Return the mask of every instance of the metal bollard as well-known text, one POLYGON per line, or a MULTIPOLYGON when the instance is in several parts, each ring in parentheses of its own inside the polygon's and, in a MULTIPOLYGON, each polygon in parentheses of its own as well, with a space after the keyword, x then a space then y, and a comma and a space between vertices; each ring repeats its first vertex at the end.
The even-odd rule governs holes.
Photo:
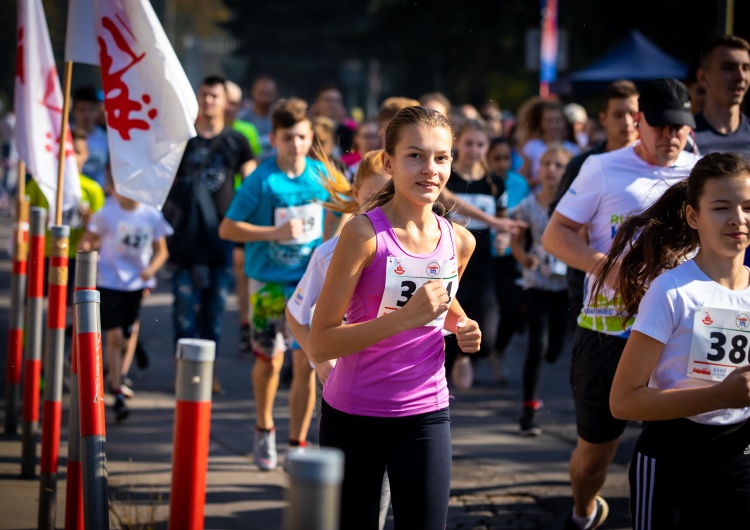
POLYGON ((213 371, 215 356, 215 342, 206 340, 194 339, 179 339, 177 346, 176 356, 177 362, 176 403, 173 440, 172 479, 171 488, 169 530, 201 530, 204 525, 204 518, 210 425, 213 371))
POLYGON ((84 529, 89 530, 109 530, 108 488, 105 445, 106 441, 100 312, 100 293, 95 290, 83 290, 74 293, 76 333, 76 345, 78 357, 79 393, 80 448, 81 452, 84 513, 84 529))
POLYGON ((39 395, 42 355, 43 310, 44 302, 44 267, 46 210, 42 208, 31 207, 29 270, 27 288, 27 329, 24 356, 22 446, 21 467, 21 478, 32 479, 36 477, 36 437, 39 419, 39 395))
POLYGON ((341 450, 333 448, 320 448, 318 449, 307 449, 293 455, 289 462, 290 487, 288 508, 285 513, 284 530, 339 530, 340 495, 344 469, 344 455, 341 450))
POLYGON ((50 227, 51 239, 48 280, 48 307, 45 364, 45 382, 42 427, 42 440, 40 486, 40 501, 38 517, 38 528, 54 530, 56 526, 57 477, 61 428, 63 371, 65 339, 69 244, 70 227, 65 225, 55 225, 50 227))
MULTIPOLYGON (((84 526, 82 484, 82 475, 80 451, 79 389, 78 364, 78 354, 75 340, 73 340, 71 356, 71 368, 68 443, 65 519, 65 530, 83 530, 84 526)), ((76 256, 75 291, 96 289, 97 252, 84 252, 79 251, 76 256)), ((76 337, 76 327, 74 318, 73 327, 73 336, 76 337)))
POLYGON ((20 207, 18 221, 14 227, 13 263, 10 292, 11 296, 8 335, 8 343, 6 363, 6 411, 4 423, 4 434, 9 435, 17 435, 18 423, 18 413, 20 405, 20 395, 23 355, 24 316, 28 250, 29 227, 28 218, 28 201, 19 201, 20 207))

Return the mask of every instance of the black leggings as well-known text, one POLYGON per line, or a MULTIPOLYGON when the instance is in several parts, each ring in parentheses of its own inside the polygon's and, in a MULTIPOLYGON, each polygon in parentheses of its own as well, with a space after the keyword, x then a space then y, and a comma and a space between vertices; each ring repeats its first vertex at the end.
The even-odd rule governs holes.
POLYGON ((551 363, 555 362, 559 356, 564 345, 568 324, 566 317, 568 308, 568 291, 550 291, 532 288, 525 291, 528 320, 529 338, 523 373, 523 402, 537 400, 543 359, 551 363))
POLYGON ((386 418, 352 415, 334 409, 323 400, 320 428, 320 445, 342 449, 345 455, 345 467, 342 488, 340 530, 377 530, 383 477, 387 468, 391 491, 395 530, 443 529, 446 525, 450 492, 451 458, 450 419, 448 409, 408 417, 386 418))
POLYGON ((709 528, 746 529, 750 520, 750 420, 738 425, 716 426, 699 424, 687 419, 644 423, 644 428, 636 444, 629 471, 631 492, 630 507, 634 530, 704 530, 709 528))
POLYGON ((515 333, 523 333, 524 329, 523 296, 523 290, 519 283, 521 276, 516 260, 511 256, 496 257, 494 261, 495 269, 495 293, 499 308, 500 317, 495 340, 495 350, 501 357, 515 333))

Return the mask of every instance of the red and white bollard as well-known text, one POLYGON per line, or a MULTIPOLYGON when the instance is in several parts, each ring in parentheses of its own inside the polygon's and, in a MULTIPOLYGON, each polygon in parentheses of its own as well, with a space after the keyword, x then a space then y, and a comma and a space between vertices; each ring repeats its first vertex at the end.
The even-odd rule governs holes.
POLYGON ((80 448, 81 453, 84 514, 84 529, 89 530, 109 530, 108 480, 105 449, 106 439, 100 310, 100 293, 95 290, 82 290, 74 293, 76 335, 75 336, 78 359, 79 394, 80 448))
POLYGON ((20 396, 23 356, 24 319, 27 270, 29 223, 28 201, 19 201, 19 209, 18 220, 14 227, 13 234, 13 263, 10 293, 11 297, 10 308, 6 365, 6 411, 4 423, 4 434, 9 435, 16 435, 18 426, 18 414, 20 406, 20 396))
POLYGON ((36 438, 39 420, 39 401, 42 355, 43 311, 44 303, 44 268, 46 209, 33 207, 30 216, 30 244, 28 280, 27 285, 27 327, 24 357, 23 396, 22 452, 21 461, 21 478, 32 479, 36 477, 36 438))
MULTIPOLYGON (((82 489, 82 472, 80 450, 79 385, 78 368, 78 354, 75 340, 73 339, 71 361, 70 402, 68 437, 68 446, 65 518, 65 530, 84 530, 84 513, 82 489)), ((95 290, 96 286, 97 258, 97 252, 84 252, 78 251, 76 257, 75 280, 75 292, 86 290, 95 290)), ((73 337, 76 337, 76 327, 74 318, 73 329, 73 337)))
POLYGON ((56 526, 57 473, 58 469, 62 411, 62 396, 67 294, 70 227, 65 225, 50 226, 51 238, 48 279, 48 307, 45 364, 45 381, 42 426, 42 442, 40 484, 40 502, 38 518, 38 528, 54 530, 56 526))
POLYGON ((169 530, 201 530, 204 525, 204 515, 208 460, 213 372, 215 356, 215 342, 206 340, 194 339, 179 339, 177 346, 176 356, 177 360, 176 403, 173 438, 172 481, 171 486, 169 530))

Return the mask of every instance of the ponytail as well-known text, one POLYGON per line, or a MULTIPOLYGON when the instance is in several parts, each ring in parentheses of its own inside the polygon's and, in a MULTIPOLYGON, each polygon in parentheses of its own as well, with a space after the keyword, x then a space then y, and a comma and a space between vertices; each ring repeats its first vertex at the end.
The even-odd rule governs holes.
POLYGON ((624 322, 630 320, 637 312, 639 304, 651 282, 664 271, 671 269, 689 258, 699 245, 698 233, 688 225, 686 217, 686 207, 688 203, 688 181, 684 180, 672 186, 650 207, 641 213, 629 217, 618 229, 610 249, 597 275, 593 288, 593 300, 603 290, 607 276, 619 265, 619 279, 617 292, 622 300, 622 318, 624 322))

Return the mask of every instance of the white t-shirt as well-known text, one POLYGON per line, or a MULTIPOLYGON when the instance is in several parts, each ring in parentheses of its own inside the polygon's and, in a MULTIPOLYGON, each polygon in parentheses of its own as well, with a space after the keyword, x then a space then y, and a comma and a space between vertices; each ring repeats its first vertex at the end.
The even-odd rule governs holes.
POLYGON ((133 291, 156 286, 155 277, 145 281, 140 277, 140 272, 148 266, 152 257, 154 241, 172 234, 173 230, 160 211, 150 206, 140 204, 133 210, 124 210, 114 198, 109 198, 104 207, 93 215, 88 225, 88 230, 100 237, 101 246, 99 256, 97 286, 120 291, 133 291))
POLYGON ((313 311, 323 286, 326 274, 330 264, 334 249, 339 239, 337 236, 319 245, 313 252, 304 275, 298 284, 293 295, 287 303, 287 307, 294 318, 302 325, 310 325, 313 311))
MULTIPOLYGON (((667 167, 654 166, 647 163, 635 153, 635 144, 615 151, 591 156, 586 160, 572 185, 556 207, 556 211, 577 223, 587 225, 589 244, 594 250, 604 253, 608 252, 617 229, 630 215, 640 212, 652 205, 671 185, 686 178, 699 157, 682 150, 674 166, 667 167)), ((591 300, 591 291, 595 278, 587 273, 585 285, 585 302, 577 323, 583 328, 616 336, 628 337, 630 324, 624 324, 612 303, 613 293, 605 288, 597 301, 591 300)))
MULTIPOLYGON (((740 316, 750 314, 750 288, 733 292, 711 280, 691 259, 662 274, 653 281, 642 300, 632 329, 644 334, 666 345, 649 382, 649 387, 661 389, 698 388, 714 385, 716 382, 689 376, 689 355, 693 338, 696 312, 701 308, 709 308, 733 310, 740 316)), ((712 425, 725 425, 738 423, 750 418, 750 407, 735 409, 724 409, 689 417, 695 422, 712 425)), ((728 351, 733 347, 728 341, 723 347, 728 351)), ((722 365, 728 365, 729 361, 724 360, 722 365)), ((717 345, 723 340, 713 340, 717 345)), ((748 353, 748 346, 743 349, 748 353)))

